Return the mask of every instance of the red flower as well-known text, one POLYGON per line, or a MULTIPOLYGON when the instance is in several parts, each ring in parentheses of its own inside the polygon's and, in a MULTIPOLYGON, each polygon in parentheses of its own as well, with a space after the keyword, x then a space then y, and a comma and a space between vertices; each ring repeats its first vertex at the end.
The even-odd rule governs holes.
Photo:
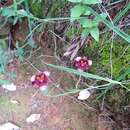
POLYGON ((76 57, 74 63, 74 65, 76 68, 77 69, 80 71, 84 71, 89 70, 89 69, 92 65, 92 60, 87 59, 87 57, 76 57))
POLYGON ((49 81, 49 78, 50 72, 46 71, 42 71, 44 72, 40 72, 37 74, 32 76, 30 80, 31 80, 32 84, 35 85, 36 88, 39 88, 43 91, 47 89, 49 81))

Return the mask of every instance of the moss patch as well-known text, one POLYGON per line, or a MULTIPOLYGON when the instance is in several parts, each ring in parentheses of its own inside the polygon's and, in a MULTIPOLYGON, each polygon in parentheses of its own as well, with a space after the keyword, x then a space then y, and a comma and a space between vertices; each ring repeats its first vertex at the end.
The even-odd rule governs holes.
MULTIPOLYGON (((125 73, 128 68, 130 68, 130 63, 129 65, 130 57, 130 45, 129 47, 128 43, 119 42, 115 42, 114 44, 113 42, 112 54, 111 51, 111 43, 99 44, 101 43, 97 44, 94 43, 93 45, 89 46, 84 49, 84 53, 93 60, 93 66, 91 70, 89 70, 93 73, 97 74, 101 72, 102 71, 104 75, 110 76, 111 72, 111 67, 110 63, 112 62, 112 74, 115 79, 117 79, 121 74, 125 73), (110 60, 110 55, 112 56, 112 60, 110 60)), ((128 78, 130 75, 130 74, 127 74, 127 76, 125 76, 125 79, 129 79, 128 78)))

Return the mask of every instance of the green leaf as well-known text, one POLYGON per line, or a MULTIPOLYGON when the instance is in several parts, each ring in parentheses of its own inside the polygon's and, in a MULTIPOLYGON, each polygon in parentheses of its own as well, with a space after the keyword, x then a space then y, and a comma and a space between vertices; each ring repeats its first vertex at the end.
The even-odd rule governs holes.
POLYGON ((92 5, 90 4, 95 4, 102 3, 102 1, 100 0, 83 0, 82 2, 85 4, 92 5))
POLYGON ((0 85, 7 84, 10 82, 8 80, 0 79, 0 85))
POLYGON ((88 27, 93 27, 91 25, 91 21, 87 19, 81 19, 79 20, 81 25, 85 28, 88 27))
POLYGON ((23 9, 19 9, 21 10, 17 10, 17 15, 24 16, 22 17, 27 17, 28 15, 28 13, 23 9))
POLYGON ((98 42, 99 42, 99 30, 96 26, 95 28, 90 29, 90 33, 93 38, 98 42))
POLYGON ((18 22, 19 18, 20 17, 14 17, 13 24, 14 25, 18 22))
POLYGON ((72 18, 79 17, 81 16, 79 15, 82 15, 85 11, 85 6, 79 4, 79 5, 74 6, 71 10, 71 16, 72 18))
POLYGON ((7 17, 11 17, 16 15, 15 10, 12 8, 3 8, 1 14, 3 16, 7 17))
POLYGON ((95 21, 100 22, 104 21, 107 18, 107 14, 106 13, 101 13, 101 14, 99 14, 100 17, 97 17, 95 18, 95 21), (100 17, 102 17, 100 18, 100 17), (102 19, 101 19, 102 18, 102 19))
POLYGON ((90 10, 89 10, 86 8, 84 15, 90 15, 91 14, 90 10))
POLYGON ((32 48, 36 48, 37 47, 34 40, 32 36, 29 36, 31 37, 27 40, 27 44, 31 46, 32 48))
POLYGON ((95 21, 88 19, 81 19, 79 20, 81 25, 85 28, 90 28, 97 27, 98 26, 98 22, 96 21, 95 21))
POLYGON ((67 0, 74 3, 78 3, 82 1, 83 0, 67 0))
POLYGON ((103 13, 99 14, 102 18, 103 19, 105 20, 107 17, 108 16, 107 13, 103 13))
POLYGON ((120 81, 125 79, 128 74, 130 74, 130 68, 128 69, 122 74, 117 78, 117 81, 120 81))
POLYGON ((100 19, 101 19, 104 24, 106 24, 106 26, 112 30, 118 35, 121 37, 129 43, 130 43, 130 35, 129 35, 123 31, 121 30, 120 29, 120 28, 114 25, 109 21, 107 19, 103 19, 100 15, 91 8, 89 6, 89 9, 91 12, 93 14, 100 19))
POLYGON ((24 57, 24 53, 25 55, 24 50, 24 49, 20 47, 19 48, 17 42, 16 44, 16 49, 17 47, 15 54, 16 57, 18 57, 20 61, 23 61, 24 57))
POLYGON ((88 36, 89 34, 89 30, 87 29, 83 29, 81 36, 81 38, 84 38, 88 36))

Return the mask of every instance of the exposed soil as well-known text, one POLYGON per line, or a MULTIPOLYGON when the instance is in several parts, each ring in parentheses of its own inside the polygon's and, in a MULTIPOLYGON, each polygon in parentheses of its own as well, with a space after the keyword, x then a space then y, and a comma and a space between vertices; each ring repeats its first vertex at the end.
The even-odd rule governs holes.
MULTIPOLYGON (((10 121, 13 122, 22 128, 22 130, 87 130, 94 130, 97 126, 97 115, 95 110, 94 112, 94 109, 87 107, 86 106, 81 103, 83 102, 78 103, 76 98, 69 97, 69 96, 65 97, 61 97, 53 98, 47 97, 39 91, 33 87, 29 81, 30 77, 33 73, 32 67, 25 68, 21 66, 17 78, 12 80, 17 86, 17 91, 13 92, 8 92, 0 88, 0 101, 1 99, 0 108, 0 123, 2 123, 6 121, 10 121), (26 123, 26 118, 33 113, 39 113, 41 114, 41 118, 37 121, 31 124, 26 123), (14 100, 18 101, 18 104, 14 104, 9 101, 14 100)), ((51 77, 54 81, 55 82, 60 84, 60 87, 65 88, 70 86, 73 85, 72 76, 66 73, 60 72, 59 73, 52 69, 50 69, 51 73, 51 77)), ((51 94, 55 94, 60 91, 56 89, 55 89, 50 86, 49 92, 51 92, 51 94)), ((47 58, 47 62, 52 63, 56 60, 53 58, 47 58)), ((46 54, 45 50, 46 50, 48 54, 51 51, 45 49, 44 52, 46 54)))

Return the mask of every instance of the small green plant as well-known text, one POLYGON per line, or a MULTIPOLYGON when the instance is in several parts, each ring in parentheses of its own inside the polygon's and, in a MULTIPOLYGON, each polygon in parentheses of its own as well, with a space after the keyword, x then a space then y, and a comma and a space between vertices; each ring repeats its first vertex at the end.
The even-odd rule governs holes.
MULTIPOLYGON (((71 9, 71 16, 72 20, 76 20, 79 21, 80 24, 82 28, 81 37, 84 38, 88 36, 90 33, 92 37, 98 42, 99 42, 99 30, 98 28, 99 24, 102 20, 97 17, 92 16, 91 9, 90 11, 89 6, 96 4, 98 4, 102 2, 99 0, 91 0, 93 1, 86 0, 82 0, 84 1, 80 0, 76 1, 77 0, 69 0, 69 1, 77 4, 71 9)), ((102 14, 98 14, 104 19, 108 16, 104 13, 100 13, 102 14)))
MULTIPOLYGON (((112 30, 117 34, 130 43, 130 36, 121 30, 113 24, 113 22, 106 19, 108 17, 108 13, 106 11, 105 13, 103 12, 97 11, 93 9, 92 5, 99 4, 103 3, 102 2, 101 0, 91 0, 93 1, 85 0, 67 0, 69 1, 75 4, 76 4, 71 10, 71 19, 72 21, 77 20, 80 24, 82 28, 82 30, 81 37, 83 38, 91 34, 91 35, 98 43, 99 39, 99 31, 98 27, 100 22, 103 22, 108 28, 112 30)), ((114 22, 117 22, 122 16, 124 14, 130 9, 130 4, 128 4, 128 6, 122 12, 122 13, 116 17, 114 22)), ((99 6, 93 6, 97 9, 98 9, 99 6)), ((99 9, 100 11, 100 8, 99 9)))

